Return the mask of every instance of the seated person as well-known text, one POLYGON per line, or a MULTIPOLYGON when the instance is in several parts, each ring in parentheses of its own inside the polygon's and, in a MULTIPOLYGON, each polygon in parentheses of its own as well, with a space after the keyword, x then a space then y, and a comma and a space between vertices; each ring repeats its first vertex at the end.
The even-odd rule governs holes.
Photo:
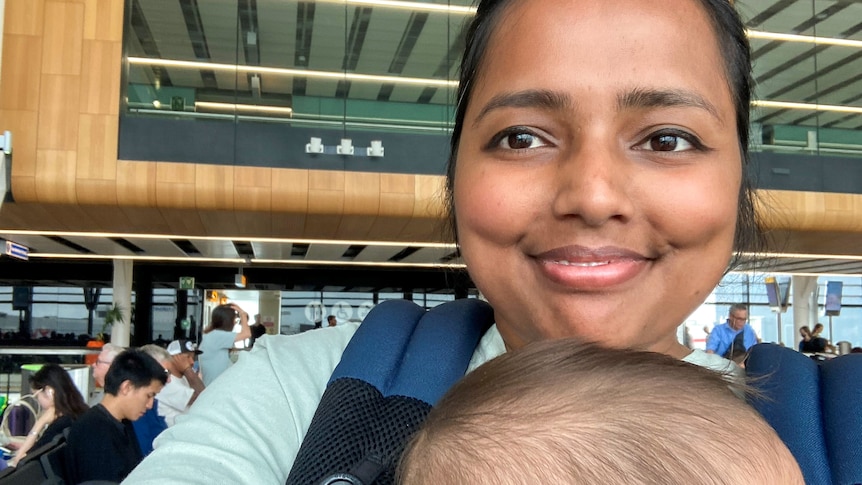
POLYGON ((41 409, 41 413, 24 442, 18 449, 14 457, 10 460, 9 465, 15 466, 31 449, 37 449, 50 443, 58 435, 63 433, 66 428, 70 427, 77 418, 89 410, 88 406, 83 397, 66 370, 56 364, 50 363, 45 365, 30 377, 30 385, 41 409))
POLYGON ((141 348, 159 361, 162 366, 169 372, 171 377, 169 381, 157 396, 159 403, 159 415, 163 416, 168 426, 173 426, 177 416, 186 413, 190 406, 198 397, 205 387, 200 377, 194 369, 195 356, 201 353, 191 341, 184 339, 171 341, 166 349, 150 344, 141 348))
POLYGON ((99 403, 104 395, 105 376, 116 355, 122 352, 125 348, 111 343, 107 343, 102 346, 101 351, 97 356, 96 360, 91 365, 95 387, 90 393, 88 400, 88 405, 93 406, 99 403))
POLYGON ((408 445, 399 467, 399 483, 412 485, 451 484, 579 483, 583 484, 636 483, 689 484, 699 483, 804 484, 797 462, 772 428, 736 394, 746 388, 712 371, 655 353, 606 349, 565 339, 537 342, 501 356, 477 368, 453 387, 430 412, 427 420, 408 445))
POLYGON ((157 361, 142 351, 133 349, 125 351, 116 356, 105 376, 105 394, 101 403, 93 407, 72 425, 68 438, 66 462, 66 482, 77 483, 97 480, 119 482, 144 458, 131 422, 143 416, 152 406, 154 397, 167 382, 167 373, 157 361))

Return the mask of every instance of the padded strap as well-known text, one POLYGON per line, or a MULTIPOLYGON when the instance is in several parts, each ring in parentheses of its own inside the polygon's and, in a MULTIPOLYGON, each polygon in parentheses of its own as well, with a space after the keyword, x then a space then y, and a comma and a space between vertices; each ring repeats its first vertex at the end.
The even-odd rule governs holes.
POLYGON ((382 392, 388 388, 390 382, 394 377, 415 328, 425 311, 413 302, 405 300, 388 300, 377 305, 369 312, 357 330, 343 353, 340 362, 331 375, 328 386, 338 379, 351 378, 366 382, 382 392))
POLYGON ((493 311, 487 303, 479 300, 458 300, 440 305, 428 312, 411 302, 393 299, 375 306, 359 327, 343 353, 341 360, 333 373, 298 453, 286 483, 290 485, 303 485, 315 483, 342 484, 356 482, 366 484, 393 484, 395 467, 407 441, 423 421, 431 407, 465 373, 478 342, 493 321, 493 311), (382 465, 373 469, 362 466, 372 462, 382 465), (376 478, 359 477, 363 474, 376 478))
POLYGON ((391 300, 379 304, 371 310, 351 340, 328 383, 344 378, 352 378, 369 383, 385 397, 402 396, 418 399, 431 405, 435 404, 450 387, 465 374, 473 353, 480 339, 493 322, 493 310, 486 302, 475 299, 460 299, 440 305, 427 312, 414 303, 404 300, 391 300))
POLYGON ((818 364, 801 353, 773 344, 758 344, 753 347, 746 363, 746 374, 754 379, 752 383, 764 396, 754 399, 750 402, 774 429, 794 456, 801 468, 806 483, 828 485, 832 484, 825 437, 821 404, 821 385, 818 364))
POLYGON ((834 483, 839 484, 862 484, 862 354, 849 354, 832 359, 821 364, 821 383, 826 442, 829 452, 829 462, 834 483))
POLYGON ((404 353, 402 363, 397 370, 397 374, 384 394, 411 397, 434 406, 450 387, 464 376, 473 354, 481 338, 493 322, 493 310, 486 302, 475 299, 460 299, 437 306, 426 313, 419 322, 404 353))

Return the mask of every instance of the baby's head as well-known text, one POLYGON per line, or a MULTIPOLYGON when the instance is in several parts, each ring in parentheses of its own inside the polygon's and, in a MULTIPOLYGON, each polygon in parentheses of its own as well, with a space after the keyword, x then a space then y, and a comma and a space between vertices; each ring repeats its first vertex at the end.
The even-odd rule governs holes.
POLYGON ((657 353, 607 349, 567 339, 537 342, 501 356, 481 366, 453 387, 428 416, 426 423, 409 444, 399 469, 401 483, 409 485, 560 483, 577 483, 756 484, 803 484, 802 475, 793 457, 772 428, 734 392, 732 384, 719 374, 657 353))

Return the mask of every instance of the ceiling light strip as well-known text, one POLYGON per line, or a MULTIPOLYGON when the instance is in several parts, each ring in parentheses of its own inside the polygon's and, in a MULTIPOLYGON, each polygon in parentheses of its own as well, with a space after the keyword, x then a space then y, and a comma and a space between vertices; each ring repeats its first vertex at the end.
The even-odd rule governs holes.
POLYGON ((837 112, 846 113, 862 114, 862 107, 852 106, 830 105, 792 102, 761 100, 756 100, 751 102, 752 106, 757 107, 783 109, 791 109, 815 111, 837 112))
POLYGON ((119 260, 173 262, 201 262, 243 264, 294 265, 366 267, 405 268, 452 269, 462 269, 466 266, 461 263, 410 263, 383 261, 379 262, 355 261, 306 260, 298 259, 285 260, 273 259, 214 258, 200 257, 141 256, 137 255, 70 254, 53 253, 30 253, 29 258, 46 259, 63 259, 102 260, 106 261, 119 260))
POLYGON ((199 101, 195 101, 195 107, 224 111, 231 111, 260 112, 282 114, 292 115, 293 109, 289 107, 282 107, 263 105, 239 104, 199 101))
POLYGON ((203 257, 161 256, 123 255, 87 254, 42 253, 29 252, 29 258, 75 260, 73 259, 96 260, 122 260, 145 261, 156 261, 161 262, 168 261, 189 263, 187 262, 229 263, 246 264, 247 260, 243 258, 221 258, 203 257))
POLYGON ((270 74, 338 80, 343 80, 367 82, 377 82, 397 84, 445 87, 457 87, 458 81, 451 80, 377 75, 372 75, 331 71, 317 71, 259 66, 253 66, 167 59, 134 57, 128 57, 129 64, 142 65, 199 69, 247 73, 270 74))
POLYGON ((392 247, 417 246, 432 248, 449 248, 454 250, 457 246, 452 243, 413 241, 327 240, 253 237, 243 236, 200 236, 157 234, 145 234, 123 233, 62 231, 44 231, 34 230, 0 229, 0 234, 35 236, 87 237, 100 238, 130 238, 167 240, 171 239, 195 241, 242 241, 268 243, 301 244, 356 245, 392 247))
POLYGON ((466 266, 462 263, 412 263, 383 261, 379 262, 363 261, 320 260, 284 259, 285 260, 273 259, 251 259, 251 264, 282 265, 315 265, 338 266, 363 267, 409 268, 450 269, 464 269, 466 266))
POLYGON ((750 30, 747 30, 747 34, 750 39, 758 39, 815 44, 862 48, 862 40, 844 39, 827 37, 811 36, 750 30))

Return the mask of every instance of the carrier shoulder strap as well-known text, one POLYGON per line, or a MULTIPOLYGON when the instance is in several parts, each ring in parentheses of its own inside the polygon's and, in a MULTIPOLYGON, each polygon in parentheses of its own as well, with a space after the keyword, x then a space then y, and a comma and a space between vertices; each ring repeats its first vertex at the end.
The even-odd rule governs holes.
POLYGON ((349 343, 332 375, 300 449, 286 483, 290 485, 335 484, 365 485, 394 483, 394 471, 406 442, 424 420, 430 409, 454 383, 464 375, 479 340, 493 322, 493 311, 487 303, 473 299, 461 299, 440 305, 427 312, 412 302, 401 300, 385 301, 371 310, 349 343))
POLYGON ((806 483, 826 484, 862 484, 862 413, 858 412, 862 405, 862 354, 843 355, 823 362, 818 362, 794 350, 773 344, 758 344, 753 347, 746 365, 746 372, 761 395, 752 400, 752 404, 776 431, 799 463, 806 483))

